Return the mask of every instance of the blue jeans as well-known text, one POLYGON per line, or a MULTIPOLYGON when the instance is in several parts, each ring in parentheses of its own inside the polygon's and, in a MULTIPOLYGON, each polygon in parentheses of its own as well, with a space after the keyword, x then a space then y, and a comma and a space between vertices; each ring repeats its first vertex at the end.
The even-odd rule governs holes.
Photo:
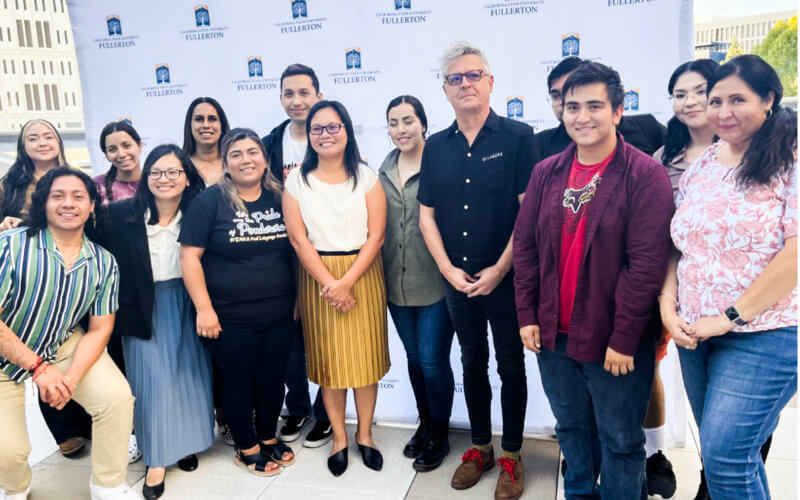
POLYGON ((760 447, 776 428, 781 411, 797 391, 797 326, 754 333, 739 333, 733 332, 699 343, 696 350, 678 348, 685 387, 700 434, 703 463, 710 494, 715 500, 734 499, 770 499, 763 461, 759 452, 760 447))
POLYGON ((555 352, 544 348, 537 358, 543 387, 557 421, 556 434, 567 464, 564 486, 566 499, 647 499, 645 476, 645 436, 642 426, 647 410, 654 372, 655 346, 653 340, 644 340, 634 358, 634 371, 618 378, 603 368, 603 362, 579 362, 566 355, 567 336, 558 334, 555 352), (598 488, 597 480, 602 473, 602 481, 598 488))
POLYGON ((447 422, 450 418, 454 394, 454 377, 449 360, 454 331, 449 317, 445 300, 427 306, 400 306, 389 303, 388 308, 406 352, 410 379, 420 417, 429 417, 439 422, 447 422))
MULTIPOLYGON (((285 403, 289 415, 307 418, 311 416, 312 410, 309 394, 305 347, 300 323, 294 323, 295 327, 290 333, 294 338, 289 355, 286 373, 286 383, 287 391, 285 395, 285 403)), ((320 422, 329 422, 322 398, 321 390, 318 390, 313 407, 313 413, 316 420, 320 422)))

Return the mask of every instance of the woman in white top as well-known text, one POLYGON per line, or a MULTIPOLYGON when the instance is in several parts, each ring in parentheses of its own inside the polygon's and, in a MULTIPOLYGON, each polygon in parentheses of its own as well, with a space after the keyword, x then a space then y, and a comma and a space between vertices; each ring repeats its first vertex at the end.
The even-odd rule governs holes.
POLYGON ((202 178, 186 154, 174 144, 157 146, 148 156, 142 172, 142 179, 133 198, 110 204, 112 226, 102 243, 116 258, 120 272, 120 306, 116 317, 114 335, 121 335, 128 380, 136 400, 134 415, 138 443, 148 468, 143 487, 144 498, 158 498, 164 491, 165 468, 177 461, 181 469, 188 471, 197 468, 196 453, 207 449, 213 442, 213 413, 210 357, 195 333, 190 300, 182 281, 178 238, 184 210, 204 186, 202 178))
POLYGON ((375 470, 381 470, 383 458, 373 442, 371 427, 377 395, 377 381, 389 370, 386 309, 386 294, 380 254, 386 222, 386 201, 383 189, 374 172, 361 162, 350 117, 342 104, 335 101, 319 101, 309 112, 306 128, 310 144, 301 168, 292 170, 287 177, 283 199, 283 210, 290 241, 301 263, 298 296, 307 352, 309 379, 321 386, 324 402, 333 430, 333 442, 327 467, 336 477, 346 470, 348 440, 345 427, 346 390, 353 387, 358 417, 357 443, 365 465, 375 470))

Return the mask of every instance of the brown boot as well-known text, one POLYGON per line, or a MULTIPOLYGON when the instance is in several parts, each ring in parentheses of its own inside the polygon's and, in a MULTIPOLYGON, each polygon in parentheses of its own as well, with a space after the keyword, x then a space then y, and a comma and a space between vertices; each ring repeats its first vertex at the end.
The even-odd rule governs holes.
POLYGON ((498 460, 498 466, 501 470, 496 487, 495 496, 495 500, 516 500, 520 498, 523 492, 524 484, 524 467, 521 460, 513 460, 509 458, 503 457, 498 460))
POLYGON ((84 448, 86 443, 86 439, 82 437, 73 437, 58 445, 61 452, 64 457, 69 458, 74 458, 80 455, 84 448))
POLYGON ((492 447, 488 452, 484 452, 475 448, 471 448, 462 455, 462 463, 455 471, 450 485, 455 489, 460 490, 469 488, 475 485, 479 480, 483 472, 490 469, 494 466, 494 456, 492 447))

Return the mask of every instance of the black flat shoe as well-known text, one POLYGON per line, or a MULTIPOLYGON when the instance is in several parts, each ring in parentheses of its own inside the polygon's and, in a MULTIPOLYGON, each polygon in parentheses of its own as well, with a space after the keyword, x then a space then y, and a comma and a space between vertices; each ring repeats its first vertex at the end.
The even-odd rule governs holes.
POLYGON ((198 469, 198 459, 195 454, 191 454, 178 461, 178 466, 181 470, 189 472, 198 469))
POLYGON ((162 496, 165 490, 165 477, 159 484, 152 486, 147 485, 147 481, 146 479, 148 467, 147 466, 145 474, 145 480, 143 484, 142 494, 144 498, 148 500, 152 500, 157 499, 162 496))
POLYGON ((344 473, 347 468, 348 464, 348 447, 345 448, 334 454, 329 457, 327 463, 329 471, 335 476, 339 476, 344 473))
POLYGON ((381 471, 383 463, 383 458, 381 453, 378 449, 357 443, 359 451, 361 454, 364 464, 369 468, 376 471, 381 471))

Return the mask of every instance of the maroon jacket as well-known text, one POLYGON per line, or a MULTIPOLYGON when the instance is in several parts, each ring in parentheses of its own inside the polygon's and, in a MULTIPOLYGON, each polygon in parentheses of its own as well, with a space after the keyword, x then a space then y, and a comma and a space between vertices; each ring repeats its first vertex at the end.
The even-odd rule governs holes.
MULTIPOLYGON (((673 210, 673 201, 671 185, 664 168, 649 156, 629 145, 619 136, 615 155, 605 170, 594 198, 588 205, 584 254, 579 275, 568 337, 567 355, 581 362, 604 361, 607 346, 625 355, 634 355, 643 339, 653 340, 655 332, 659 331, 656 299, 664 280, 670 246, 669 226, 673 210)), ((564 152, 541 161, 534 169, 516 221, 513 238, 513 257, 517 312, 520 326, 539 325, 543 347, 553 350, 557 333, 559 280, 558 273, 562 226, 562 201, 576 150, 574 141, 564 152)))

